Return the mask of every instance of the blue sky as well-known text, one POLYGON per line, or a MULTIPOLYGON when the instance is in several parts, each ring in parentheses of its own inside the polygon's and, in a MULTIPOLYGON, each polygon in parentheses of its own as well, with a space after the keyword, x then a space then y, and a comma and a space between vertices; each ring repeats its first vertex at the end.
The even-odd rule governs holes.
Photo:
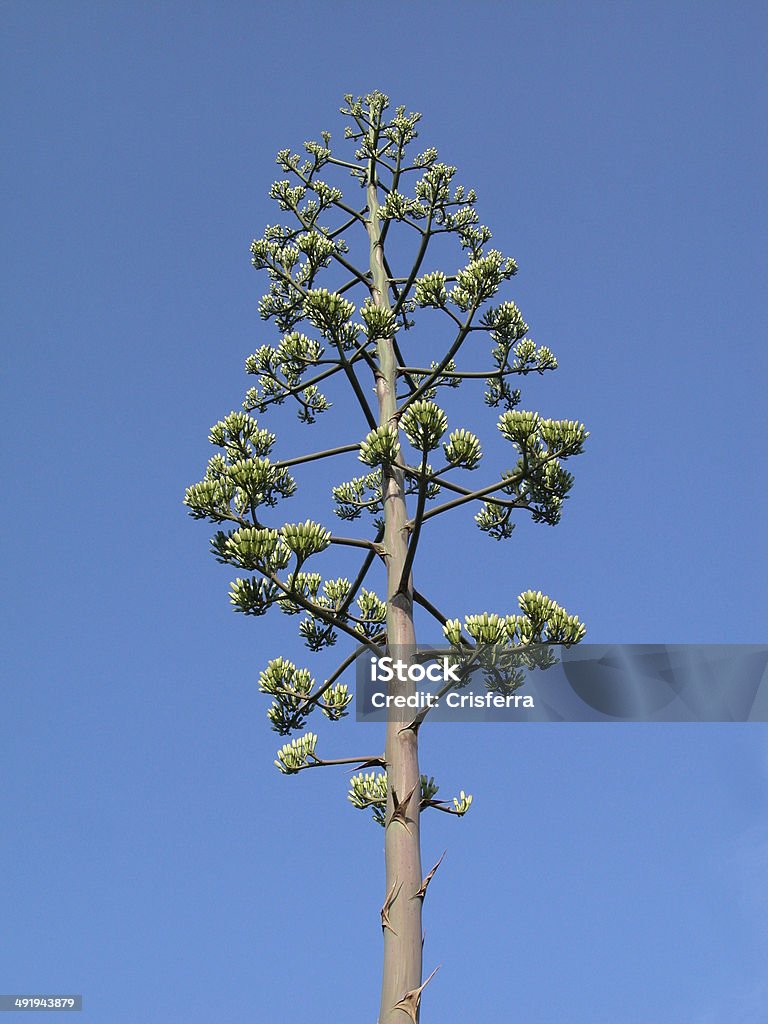
MULTIPOLYGON (((266 1020, 374 1021, 378 1002, 383 837, 346 799, 347 776, 326 771, 284 779, 270 766, 280 739, 269 730, 255 680, 267 659, 282 653, 309 665, 291 619, 247 620, 228 610, 228 573, 207 555, 209 528, 186 519, 180 497, 205 467, 208 427, 243 400, 243 358, 276 334, 256 313, 264 281, 249 265, 249 242, 278 217, 267 197, 277 150, 341 128, 342 95, 380 89, 423 116, 420 143, 433 145, 479 195, 480 216, 521 269, 508 292, 561 363, 557 374, 524 383, 523 406, 586 422, 592 434, 559 528, 521 524, 505 546, 483 537, 462 514, 437 520, 417 572, 448 613, 512 610, 521 589, 542 589, 580 615, 596 642, 765 642, 765 237, 766 9, 759 3, 306 4, 3 3, 6 270, 4 284, 4 681, 0 730, 1 872, 0 992, 81 992, 92 1024, 266 1020)), ((424 733, 422 765, 448 796, 462 788, 476 796, 466 819, 424 815, 424 864, 448 850, 425 904, 427 970, 443 965, 424 996, 423 1019, 541 1024, 754 1024, 765 1001, 768 763, 763 725, 436 725, 424 733)), ((382 745, 375 728, 348 721, 321 733, 328 755, 382 745)), ((310 451, 343 417, 312 431, 278 416, 283 452, 310 451)), ((493 414, 466 394, 450 424, 493 430, 493 414)), ((296 510, 328 505, 327 478, 312 475, 296 510)))

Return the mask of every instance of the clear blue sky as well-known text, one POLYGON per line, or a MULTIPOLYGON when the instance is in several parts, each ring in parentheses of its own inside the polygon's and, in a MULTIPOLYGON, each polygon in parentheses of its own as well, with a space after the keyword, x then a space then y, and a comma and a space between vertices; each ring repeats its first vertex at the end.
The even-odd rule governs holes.
MULTIPOLYGON (((208 458, 207 428, 242 401, 244 356, 276 336, 255 308, 265 281, 249 267, 249 241, 279 217, 267 197, 277 150, 340 128, 341 96, 378 89, 424 115, 421 134, 480 196, 480 216, 521 269, 510 289, 538 341, 558 353, 560 371, 524 387, 524 405, 588 423, 592 435, 560 527, 522 525, 502 547, 458 516, 435 533, 420 580, 450 613, 511 610, 521 589, 542 589, 579 614, 600 642, 765 642, 766 318, 766 6, 757 2, 307 4, 32 2, 2 3, 6 262, 3 286, 4 674, 0 715, 0 991, 82 992, 84 1024, 375 1020, 380 969, 383 834, 346 801, 347 775, 323 771, 282 779, 271 765, 277 745, 255 684, 260 666, 280 652, 309 665, 291 619, 247 620, 228 610, 228 572, 207 556, 208 527, 186 519, 180 498, 208 458)), ((424 864, 448 850, 426 904, 425 966, 444 965, 424 996, 423 1022, 618 1024, 757 1024, 768 993, 763 963, 768 943, 768 759, 764 726, 435 726, 425 731, 423 765, 449 795, 461 788, 476 795, 468 817, 425 816, 424 864)), ((381 749, 376 727, 348 722, 322 731, 328 755, 381 749)), ((282 450, 311 451, 316 439, 286 417, 282 450)), ((463 426, 493 415, 467 398, 463 426)))

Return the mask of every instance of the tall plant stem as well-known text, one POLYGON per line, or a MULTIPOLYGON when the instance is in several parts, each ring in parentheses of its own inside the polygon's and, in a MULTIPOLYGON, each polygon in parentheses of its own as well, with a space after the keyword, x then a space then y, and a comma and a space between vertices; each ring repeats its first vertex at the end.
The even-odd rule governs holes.
MULTIPOLYGON (((403 1010, 395 1007, 407 994, 420 988, 422 975, 422 900, 416 896, 422 884, 419 819, 420 811, 420 776, 418 760, 418 731, 393 717, 387 724, 385 750, 388 786, 385 832, 385 893, 397 893, 388 907, 389 926, 383 929, 384 955, 379 1024, 403 1024, 403 1010)), ((408 533, 403 468, 399 463, 383 466, 382 490, 385 524, 384 543, 387 571, 387 643, 397 648, 397 655, 406 659, 415 647, 412 580, 400 586, 407 555, 408 533)), ((376 178, 376 159, 369 161, 367 189, 368 222, 373 303, 382 308, 391 309, 388 277, 385 269, 376 178)), ((396 414, 397 362, 393 337, 378 341, 378 369, 376 381, 380 425, 398 425, 396 414)), ((409 695, 415 688, 415 683, 396 680, 390 684, 390 694, 409 695)), ((376 151, 376 125, 371 130, 372 153, 376 151)))

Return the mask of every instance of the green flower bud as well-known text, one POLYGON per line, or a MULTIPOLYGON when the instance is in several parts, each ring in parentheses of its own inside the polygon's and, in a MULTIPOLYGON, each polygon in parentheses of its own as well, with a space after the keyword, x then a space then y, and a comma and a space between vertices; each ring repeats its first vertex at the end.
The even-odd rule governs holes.
POLYGON ((401 419, 401 426, 409 441, 413 446, 422 452, 437 449, 447 428, 447 417, 443 410, 434 403, 424 400, 419 400, 409 405, 401 419))
POLYGON ((475 469, 482 458, 482 451, 479 439, 473 434, 463 429, 459 429, 452 432, 449 436, 449 443, 442 445, 447 460, 450 464, 467 469, 475 469))
POLYGON ((282 527, 281 532, 284 543, 296 556, 299 563, 303 562, 307 558, 326 549, 331 543, 331 532, 319 524, 308 519, 303 524, 287 524, 282 527))
POLYGON ((396 428, 390 425, 384 425, 376 428, 369 433, 361 444, 359 456, 359 460, 370 466, 377 466, 395 462, 399 454, 399 446, 396 428))

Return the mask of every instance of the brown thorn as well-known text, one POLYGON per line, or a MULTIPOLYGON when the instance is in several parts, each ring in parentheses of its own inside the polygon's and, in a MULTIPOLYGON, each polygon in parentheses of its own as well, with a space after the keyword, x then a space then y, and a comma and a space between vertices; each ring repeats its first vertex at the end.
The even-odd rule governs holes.
POLYGON ((398 819, 403 825, 408 833, 411 834, 407 823, 410 820, 407 816, 408 805, 416 789, 416 784, 402 801, 398 800, 396 790, 392 787, 392 793, 394 808, 389 824, 398 819))
POLYGON ((385 902, 380 911, 382 930, 389 928, 395 936, 397 934, 391 924, 389 916, 389 909, 391 908, 398 896, 403 883, 397 884, 397 880, 395 880, 386 898, 385 902))
POLYGON ((417 891, 412 898, 417 898, 424 899, 429 884, 434 876, 444 857, 447 851, 444 851, 439 859, 423 880, 421 886, 417 891))
POLYGON ((352 771, 374 767, 385 767, 386 763, 383 756, 377 756, 358 764, 349 770, 352 771))
POLYGON ((394 1005, 394 1009, 399 1009, 408 1015, 414 1024, 417 1024, 417 1016, 422 993, 428 984, 441 966, 439 964, 419 988, 407 992, 405 996, 394 1005))

